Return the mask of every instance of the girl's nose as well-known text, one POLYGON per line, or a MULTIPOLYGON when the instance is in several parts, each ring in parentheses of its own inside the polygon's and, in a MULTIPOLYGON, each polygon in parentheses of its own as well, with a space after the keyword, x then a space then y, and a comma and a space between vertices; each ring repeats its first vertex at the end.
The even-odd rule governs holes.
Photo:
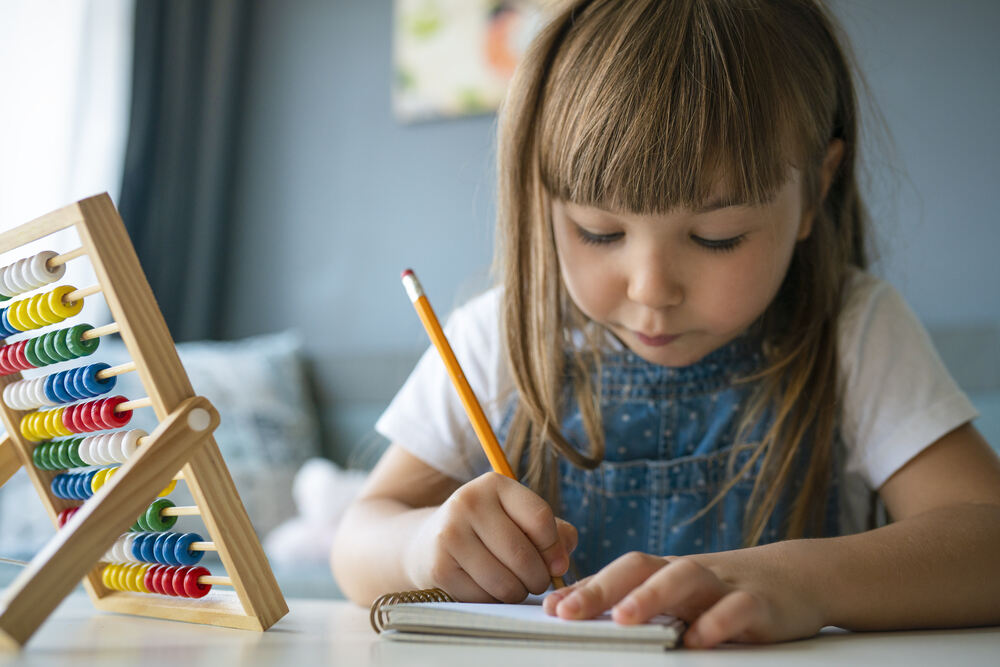
POLYGON ((631 268, 627 290, 627 297, 632 301, 651 308, 665 308, 678 305, 683 301, 684 290, 675 270, 671 270, 668 260, 662 257, 653 257, 634 264, 631 268))

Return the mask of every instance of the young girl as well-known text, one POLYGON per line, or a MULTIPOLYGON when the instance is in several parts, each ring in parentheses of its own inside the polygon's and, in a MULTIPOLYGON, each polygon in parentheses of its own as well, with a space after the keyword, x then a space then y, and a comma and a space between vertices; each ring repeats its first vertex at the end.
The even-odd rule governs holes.
POLYGON ((1000 462, 970 423, 977 413, 943 367, 920 324, 893 288, 865 272, 867 229, 856 177, 858 142, 856 98, 847 60, 828 14, 812 0, 578 0, 563 8, 533 42, 513 81, 501 118, 498 264, 503 284, 456 311, 446 330, 524 485, 492 473, 435 350, 430 349, 376 426, 393 442, 345 519, 332 559, 342 590, 362 604, 387 591, 439 587, 463 601, 519 601, 568 571, 583 579, 546 597, 547 612, 566 618, 588 618, 610 609, 618 623, 640 623, 660 612, 688 620, 685 644, 706 647, 725 641, 768 642, 811 636, 826 624, 861 630, 1000 624, 995 554, 1000 552, 1000 462), (893 522, 878 528, 870 518, 874 491, 893 522))

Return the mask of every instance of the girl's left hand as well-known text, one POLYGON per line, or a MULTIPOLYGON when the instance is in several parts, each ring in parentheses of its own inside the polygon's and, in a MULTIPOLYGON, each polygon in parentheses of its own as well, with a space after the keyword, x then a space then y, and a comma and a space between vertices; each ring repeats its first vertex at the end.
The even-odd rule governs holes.
POLYGON ((753 643, 776 642, 812 636, 824 625, 819 607, 793 585, 767 576, 755 578, 752 573, 757 569, 745 557, 750 549, 683 557, 662 557, 636 552, 618 558, 599 572, 571 586, 551 592, 543 601, 546 613, 568 619, 592 618, 611 608, 613 620, 622 624, 640 624, 660 613, 676 616, 689 624, 683 638, 685 646, 707 648, 726 641, 753 643), (731 578, 718 574, 725 571, 739 572, 740 576, 731 578))

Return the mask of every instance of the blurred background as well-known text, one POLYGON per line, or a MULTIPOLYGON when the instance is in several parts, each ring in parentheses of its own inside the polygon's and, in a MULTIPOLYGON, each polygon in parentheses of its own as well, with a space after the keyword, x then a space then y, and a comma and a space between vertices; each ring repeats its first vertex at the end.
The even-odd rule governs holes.
MULTIPOLYGON (((0 10, 0 229, 7 229, 86 196, 107 191, 118 206, 193 383, 223 414, 218 440, 287 593, 336 594, 324 556, 342 506, 354 489, 383 446, 371 427, 428 343, 398 280, 401 269, 415 268, 440 316, 489 285, 494 226, 496 104, 511 68, 540 22, 536 3, 456 0, 6 0, 0 10), (309 562, 316 568, 295 576, 289 566, 309 562)), ((871 270, 895 284, 930 331, 944 360, 983 414, 976 425, 1000 447, 1000 230, 994 208, 1000 135, 994 120, 1000 101, 1000 46, 992 32, 1000 20, 1000 4, 989 0, 831 0, 868 82, 863 90, 867 200, 874 217, 880 258, 871 270)), ((0 492, 0 556, 31 555, 52 532, 21 472, 0 492)))

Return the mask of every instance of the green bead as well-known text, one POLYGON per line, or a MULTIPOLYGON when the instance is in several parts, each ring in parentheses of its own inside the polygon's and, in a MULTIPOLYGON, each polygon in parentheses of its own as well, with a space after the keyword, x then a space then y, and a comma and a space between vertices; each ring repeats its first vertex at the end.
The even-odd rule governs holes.
POLYGON ((84 467, 88 465, 79 455, 80 444, 83 442, 83 436, 69 439, 69 457, 73 464, 73 467, 84 467))
POLYGON ((62 469, 70 469, 74 467, 72 460, 70 456, 69 442, 65 441, 60 441, 55 448, 55 457, 62 469))
POLYGON ((28 340, 24 350, 25 356, 29 363, 31 363, 34 368, 39 368, 45 365, 41 359, 36 355, 35 350, 38 340, 37 336, 28 340))
POLYGON ((67 345, 74 358, 86 356, 93 353, 98 347, 100 341, 99 337, 87 340, 82 340, 81 336, 87 331, 93 329, 92 325, 85 324, 80 324, 67 329, 66 340, 67 345))
POLYGON ((128 529, 133 532, 141 532, 143 529, 137 519, 137 521, 128 529))
POLYGON ((160 532, 167 530, 173 526, 177 520, 177 516, 165 516, 161 515, 162 510, 168 507, 174 507, 174 503, 166 498, 157 498, 150 506, 147 510, 144 516, 146 523, 151 531, 160 532))
POLYGON ((67 361, 73 359, 74 357, 67 344, 66 339, 69 329, 64 329, 51 332, 52 340, 52 346, 55 352, 53 357, 61 361, 67 361))
POLYGON ((32 452, 32 459, 35 467, 41 470, 46 470, 44 457, 45 445, 41 444, 36 446, 32 452))
POLYGON ((3 302, 9 300, 11 297, 3 295, 0 295, 0 302, 3 302))
POLYGON ((37 340, 33 346, 34 355, 40 360, 42 366, 50 365, 57 362, 57 359, 54 359, 46 348, 46 342, 49 338, 49 334, 43 334, 37 338, 37 340))
POLYGON ((45 442, 44 445, 43 459, 45 466, 44 470, 57 470, 58 466, 53 459, 54 449, 51 442, 45 442))

